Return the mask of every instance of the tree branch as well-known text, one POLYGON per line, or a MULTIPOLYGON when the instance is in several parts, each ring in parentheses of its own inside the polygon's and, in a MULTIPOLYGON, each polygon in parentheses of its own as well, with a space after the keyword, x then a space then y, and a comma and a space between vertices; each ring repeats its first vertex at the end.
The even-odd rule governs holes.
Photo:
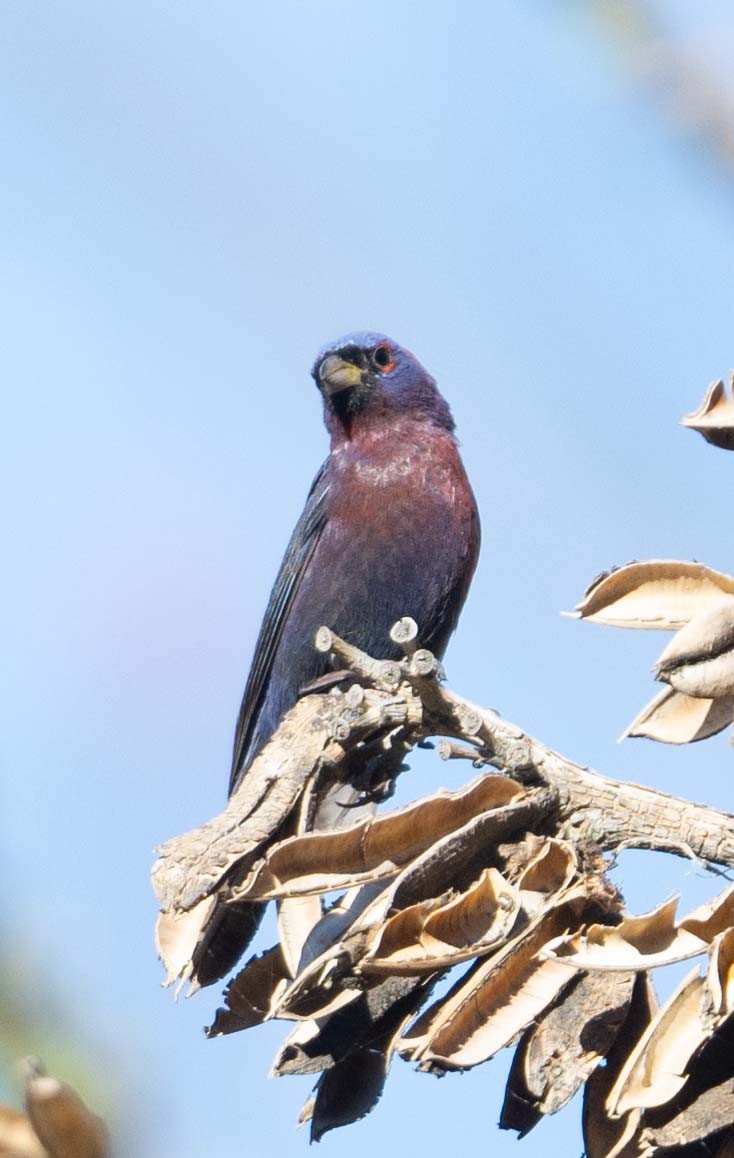
POLYGON ((734 1141, 730 1101, 734 977, 734 886, 678 921, 674 900, 641 917, 625 915, 621 894, 606 877, 607 855, 629 847, 670 852, 734 868, 734 818, 726 813, 579 766, 503 719, 446 688, 437 658, 418 646, 415 625, 404 619, 390 633, 405 653, 403 660, 378 661, 321 627, 316 646, 336 660, 338 685, 303 696, 256 759, 222 815, 164 845, 153 878, 162 906, 157 941, 170 978, 205 986, 228 972, 256 930, 265 902, 278 905, 279 944, 247 962, 228 987, 208 1035, 217 1037, 281 1017, 296 1025, 277 1057, 273 1073, 322 1073, 303 1114, 312 1119, 312 1138, 364 1115, 377 1103, 394 1053, 431 1072, 470 1068, 519 1040, 501 1123, 524 1132, 586 1085, 585 1142, 589 1158, 609 1158, 612 1138, 648 1139, 655 1155, 669 1136, 693 1142, 711 1132, 721 1141, 734 1141), (468 759, 481 772, 467 785, 373 817, 375 769, 394 779, 405 751, 437 735, 441 757, 468 759), (658 1013, 648 971, 660 965, 708 955, 706 975, 694 972, 658 1013), (469 963, 452 987, 428 1005, 435 982, 460 963, 469 963), (343 825, 319 830, 326 798, 342 807, 343 825), (563 1060, 564 1082, 554 1081, 554 1058, 563 1060))

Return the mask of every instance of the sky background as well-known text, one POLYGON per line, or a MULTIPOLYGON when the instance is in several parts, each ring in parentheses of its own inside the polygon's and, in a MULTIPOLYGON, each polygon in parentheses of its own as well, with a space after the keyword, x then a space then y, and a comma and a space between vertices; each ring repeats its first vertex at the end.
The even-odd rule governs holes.
MULTIPOLYGON (((670 92, 649 82, 634 43, 639 26, 610 21, 604 4, 568 1, 285 0, 130 0, 126 3, 6 0, 0 17, 3 267, 0 289, 3 523, 0 855, 2 958, 16 1017, 12 1052, 42 1052, 66 1077, 82 1057, 81 1090, 114 1121, 118 1155, 146 1158, 257 1158, 304 1155, 308 1137, 294 1128, 310 1079, 266 1079, 282 1026, 207 1042, 201 1032, 219 1003, 217 987, 177 1006, 165 990, 151 940, 156 911, 148 877, 154 845, 218 813, 225 799, 234 722, 257 629, 282 551, 327 444, 309 366, 319 345, 351 329, 379 328, 417 352, 451 401, 483 520, 483 558, 446 666, 451 684, 569 755, 602 771, 730 808, 732 753, 726 734, 683 750, 615 738, 654 692, 649 669, 667 637, 581 625, 561 618, 598 571, 633 558, 695 558, 729 571, 733 460, 676 423, 734 363, 731 284, 734 265, 734 180, 724 158, 706 145, 670 92)), ((579 1101, 521 1142, 496 1130, 509 1055, 440 1084, 397 1061, 380 1106, 365 1122, 324 1138, 322 1152, 354 1158, 416 1149, 425 1158, 456 1154, 581 1154, 579 1101)), ((669 47, 695 58, 730 101, 734 20, 729 3, 671 1, 649 6, 669 47)), ((682 886, 689 901, 713 894, 721 883, 666 858, 628 854, 615 875, 638 912, 682 886)), ((401 782, 399 801, 466 779, 466 768, 424 757, 401 782)), ((6 1045, 0 1100, 19 1098, 6 1045)))

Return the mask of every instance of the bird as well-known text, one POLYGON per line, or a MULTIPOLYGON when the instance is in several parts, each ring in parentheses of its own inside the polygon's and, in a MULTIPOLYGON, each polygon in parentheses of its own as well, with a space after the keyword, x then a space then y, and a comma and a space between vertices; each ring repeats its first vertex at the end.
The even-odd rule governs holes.
MULTIPOLYGON (((254 760, 303 691, 323 681, 333 669, 330 658, 314 647, 318 628, 324 625, 375 658, 394 659, 403 655, 388 633, 395 622, 408 615, 418 624, 420 644, 442 658, 469 589, 479 553, 480 525, 476 502, 459 453, 452 414, 435 381, 412 353, 381 333, 351 333, 321 349, 310 372, 321 395, 330 451, 315 477, 277 575, 258 636, 235 730, 229 789, 235 795, 254 760)), ((403 764, 400 750, 382 751, 356 768, 339 768, 339 781, 325 785, 308 817, 311 830, 338 828, 370 812, 390 791, 403 764)), ((266 904, 247 901, 218 903, 192 956, 192 978, 199 987, 218 981, 236 964, 257 931, 266 904)))
POLYGON ((302 691, 332 670, 332 661, 314 648, 315 633, 322 624, 376 658, 400 658, 401 650, 389 638, 390 627, 404 615, 418 623, 420 644, 441 659, 458 620, 476 566, 480 543, 480 523, 475 499, 460 456, 452 414, 435 381, 411 352, 380 332, 356 332, 320 349, 311 372, 322 398, 325 425, 330 438, 330 452, 315 477, 277 575, 258 636, 236 726, 229 789, 234 794, 254 760, 302 691))

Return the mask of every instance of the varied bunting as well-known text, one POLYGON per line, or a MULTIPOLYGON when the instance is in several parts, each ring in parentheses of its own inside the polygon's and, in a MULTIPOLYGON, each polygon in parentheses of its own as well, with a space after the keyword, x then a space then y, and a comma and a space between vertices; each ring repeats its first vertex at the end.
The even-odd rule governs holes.
POLYGON ((279 570, 260 631, 236 729, 229 792, 235 791, 253 760, 305 686, 332 669, 331 661, 314 648, 315 631, 323 624, 376 658, 399 658, 402 652, 389 638, 390 627, 402 616, 410 616, 418 623, 420 644, 441 657, 457 622, 476 565, 480 536, 477 507, 458 452, 451 412, 434 381, 411 352, 379 333, 354 333, 321 350, 311 371, 323 398, 325 423, 331 439, 330 453, 317 474, 279 570))

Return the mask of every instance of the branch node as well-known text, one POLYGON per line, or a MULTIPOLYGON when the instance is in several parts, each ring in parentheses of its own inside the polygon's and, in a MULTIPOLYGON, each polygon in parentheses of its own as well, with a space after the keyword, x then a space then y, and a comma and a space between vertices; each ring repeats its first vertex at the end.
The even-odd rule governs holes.
POLYGON ((344 717, 336 717, 331 724, 331 734, 334 739, 340 743, 346 741, 349 737, 351 730, 350 722, 344 717))
POLYGON ((354 683, 347 691, 344 696, 345 703, 350 709, 355 710, 361 707, 364 701, 364 689, 360 684, 354 683))
POLYGON ((412 656, 409 666, 409 674, 421 677, 427 677, 437 673, 439 665, 435 655, 427 649, 420 648, 416 650, 412 656))
POLYGON ((462 730, 467 737, 476 737, 481 731, 483 722, 480 713, 471 708, 465 707, 459 711, 459 717, 462 730))
POLYGON ((468 745, 458 743, 448 739, 443 739, 438 742, 437 751, 440 758, 445 761, 457 759, 466 759, 471 760, 474 767, 479 768, 483 766, 487 763, 486 759, 474 748, 468 745))
POLYGON ((415 620, 410 617, 404 616, 394 624, 390 630, 390 639, 401 647, 406 656, 410 657, 415 651, 417 646, 418 626, 415 620))
POLYGON ((331 630, 325 626, 318 627, 315 637, 314 644, 317 651, 325 654, 332 650, 334 638, 331 630))
POLYGON ((400 665, 397 661, 389 660, 385 660, 378 663, 375 673, 375 685, 388 691, 396 691, 402 680, 403 673, 400 665))

